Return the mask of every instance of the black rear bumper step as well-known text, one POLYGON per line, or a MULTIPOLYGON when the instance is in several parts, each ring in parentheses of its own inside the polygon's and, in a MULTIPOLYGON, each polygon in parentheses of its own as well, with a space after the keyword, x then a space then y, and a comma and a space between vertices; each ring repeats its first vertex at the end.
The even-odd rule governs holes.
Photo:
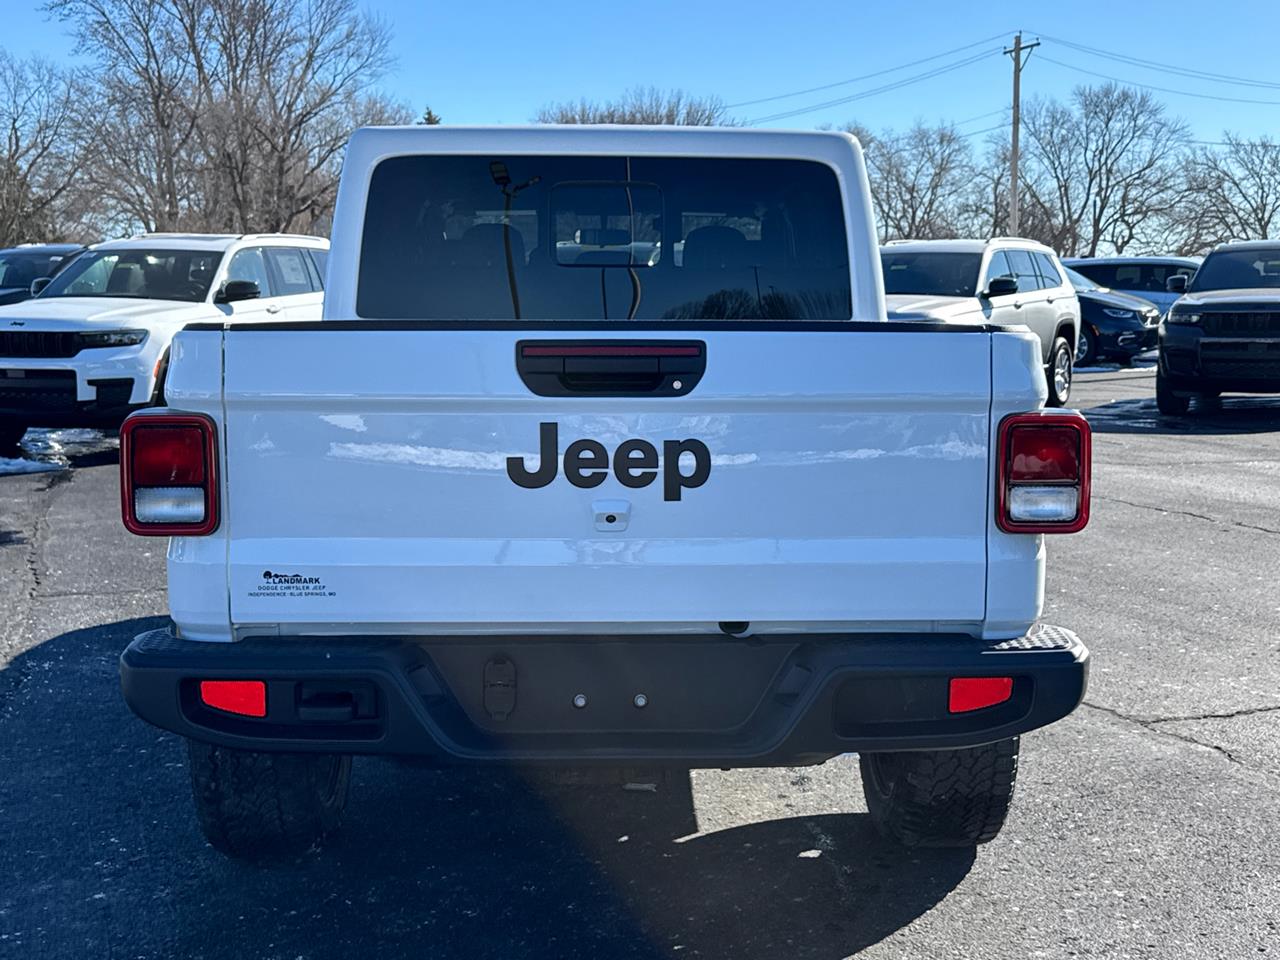
POLYGON ((1085 695, 1089 653, 1072 632, 1039 624, 1022 638, 998 642, 946 635, 799 635, 752 637, 454 637, 398 639, 252 638, 233 643, 186 641, 163 629, 138 636, 121 657, 122 688, 128 704, 142 719, 186 737, 248 750, 416 755, 447 763, 647 763, 694 767, 815 764, 843 752, 963 747, 1005 739, 1053 722, 1071 712, 1085 695), (209 708, 199 699, 199 680, 253 679, 267 682, 267 717, 244 717, 209 708), (966 713, 948 713, 948 680, 966 676, 1013 677, 1012 696, 1003 703, 966 713))

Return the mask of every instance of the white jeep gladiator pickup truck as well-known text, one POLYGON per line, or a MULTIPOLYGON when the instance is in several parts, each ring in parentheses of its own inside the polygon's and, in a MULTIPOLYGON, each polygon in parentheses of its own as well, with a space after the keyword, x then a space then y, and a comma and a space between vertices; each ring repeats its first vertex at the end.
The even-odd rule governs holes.
POLYGON ((867 805, 880 830, 905 844, 972 845, 996 836, 1012 798, 1020 734, 1068 715, 1085 692, 1088 653, 1071 632, 1041 624, 1046 534, 1080 531, 1089 511, 1090 429, 1077 413, 1047 411, 1040 342, 1024 329, 886 320, 880 262, 861 148, 846 134, 640 128, 412 128, 358 130, 343 165, 322 321, 192 324, 174 340, 165 407, 133 414, 121 430, 123 521, 135 534, 167 536, 171 627, 138 636, 121 657, 124 697, 139 716, 188 740, 195 806, 209 842, 231 856, 258 857, 305 849, 338 824, 354 754, 412 755, 437 762, 686 768, 813 764, 857 751, 867 805))

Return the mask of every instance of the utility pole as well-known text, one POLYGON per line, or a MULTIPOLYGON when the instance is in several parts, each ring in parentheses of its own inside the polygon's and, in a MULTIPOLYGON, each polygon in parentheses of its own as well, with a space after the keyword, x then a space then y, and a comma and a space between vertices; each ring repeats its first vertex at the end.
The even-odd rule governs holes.
POLYGON ((1029 59, 1030 51, 1041 45, 1038 40, 1029 44, 1022 44, 1021 31, 1015 35, 1013 48, 1004 50, 1005 55, 1011 55, 1013 60, 1012 132, 1011 143, 1011 174, 1008 229, 1011 236, 1019 236, 1019 144, 1020 122, 1020 74, 1025 63, 1024 52, 1029 59))

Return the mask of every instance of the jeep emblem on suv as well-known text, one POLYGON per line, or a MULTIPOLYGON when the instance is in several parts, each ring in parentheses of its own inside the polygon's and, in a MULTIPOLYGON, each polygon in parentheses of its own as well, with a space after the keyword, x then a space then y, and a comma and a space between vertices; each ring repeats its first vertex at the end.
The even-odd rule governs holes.
MULTIPOLYGON (((665 440, 662 451, 662 466, 664 501, 679 501, 684 489, 701 487, 709 477, 711 466, 710 450, 699 439, 665 440), (686 453, 693 455, 693 471, 687 474, 680 471, 680 459, 686 453)), ((555 479, 558 471, 558 422, 542 422, 539 428, 539 462, 536 469, 530 470, 522 456, 507 457, 507 475, 519 486, 531 489, 545 487, 555 479)), ((651 443, 641 439, 629 439, 619 444, 613 455, 612 468, 620 483, 632 489, 647 487, 657 477, 659 465, 658 449, 651 443)), ((581 488, 594 488, 605 481, 610 466, 610 458, 604 444, 590 439, 579 439, 570 444, 564 452, 564 474, 571 484, 581 488)))

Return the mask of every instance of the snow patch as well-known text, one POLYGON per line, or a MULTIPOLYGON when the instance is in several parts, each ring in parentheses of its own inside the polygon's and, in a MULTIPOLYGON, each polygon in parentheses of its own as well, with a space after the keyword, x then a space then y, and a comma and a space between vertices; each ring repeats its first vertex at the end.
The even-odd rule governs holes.
POLYGON ((0 475, 12 475, 55 471, 63 469, 63 465, 55 463, 17 458, 8 458, 0 457, 0 475))

